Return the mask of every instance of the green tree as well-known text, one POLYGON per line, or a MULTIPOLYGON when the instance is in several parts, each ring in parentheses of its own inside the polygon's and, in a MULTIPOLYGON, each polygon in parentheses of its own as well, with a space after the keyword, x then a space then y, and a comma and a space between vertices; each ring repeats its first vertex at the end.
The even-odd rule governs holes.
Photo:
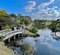
POLYGON ((7 36, 0 36, 0 40, 2 40, 7 36))
POLYGON ((17 18, 20 18, 22 15, 21 14, 17 14, 17 18))
POLYGON ((4 10, 0 10, 0 16, 8 16, 7 12, 4 10))
POLYGON ((39 31, 35 28, 32 28, 30 31, 34 33, 37 33, 39 31))
POLYGON ((28 16, 24 16, 20 14, 17 15, 18 20, 20 20, 20 24, 30 25, 28 24, 32 23, 31 17, 28 16))
POLYGON ((9 15, 12 17, 17 18, 17 16, 13 13, 9 15))
POLYGON ((24 16, 24 21, 25 25, 28 25, 32 23, 31 17, 27 16, 24 16))

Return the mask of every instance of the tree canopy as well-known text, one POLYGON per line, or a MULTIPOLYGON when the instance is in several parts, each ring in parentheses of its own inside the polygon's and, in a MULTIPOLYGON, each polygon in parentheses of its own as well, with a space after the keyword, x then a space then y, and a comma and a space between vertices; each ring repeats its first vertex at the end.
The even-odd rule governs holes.
POLYGON ((16 14, 12 13, 11 15, 10 13, 10 16, 16 18, 17 17, 16 14))
POLYGON ((17 15, 13 13, 12 14, 8 14, 5 10, 0 10, 0 29, 2 29, 2 27, 9 27, 7 26, 11 27, 24 24, 25 25, 29 25, 32 21, 30 16, 24 16, 20 14, 17 14, 17 15))
POLYGON ((8 13, 4 10, 0 10, 0 16, 8 16, 8 13))

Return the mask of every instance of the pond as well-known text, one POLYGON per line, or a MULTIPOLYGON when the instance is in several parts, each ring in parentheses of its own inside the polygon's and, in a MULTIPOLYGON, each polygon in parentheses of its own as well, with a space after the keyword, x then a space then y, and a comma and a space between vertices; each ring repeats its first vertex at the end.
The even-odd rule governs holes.
MULTIPOLYGON (((40 29, 38 32, 39 35, 40 33, 40 37, 31 37, 29 36, 21 39, 21 40, 23 43, 27 43, 31 45, 32 46, 34 50, 34 54, 32 55, 60 55, 60 32, 53 33, 51 30, 47 29, 40 29)), ((19 53, 21 53, 20 48, 21 47, 17 47, 13 50, 15 50, 19 53)))

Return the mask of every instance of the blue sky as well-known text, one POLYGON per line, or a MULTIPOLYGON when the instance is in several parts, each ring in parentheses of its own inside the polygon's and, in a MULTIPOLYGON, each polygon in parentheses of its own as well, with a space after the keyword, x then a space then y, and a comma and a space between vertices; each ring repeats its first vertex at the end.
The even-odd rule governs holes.
POLYGON ((1 10, 5 10, 10 14, 11 13, 20 14, 24 15, 31 16, 32 19, 46 19, 50 20, 51 19, 55 19, 60 18, 60 0, 0 0, 0 8, 1 10))

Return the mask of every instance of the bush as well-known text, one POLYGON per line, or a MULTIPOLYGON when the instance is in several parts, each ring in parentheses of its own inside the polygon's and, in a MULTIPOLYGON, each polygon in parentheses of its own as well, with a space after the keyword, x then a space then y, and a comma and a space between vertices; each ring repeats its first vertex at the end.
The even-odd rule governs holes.
POLYGON ((6 26, 2 26, 2 29, 10 29, 10 28, 7 24, 6 26))
POLYGON ((0 36, 0 40, 4 39, 6 37, 4 36, 0 36))
POLYGON ((32 27, 31 32, 36 33, 39 31, 35 28, 33 28, 32 27))

